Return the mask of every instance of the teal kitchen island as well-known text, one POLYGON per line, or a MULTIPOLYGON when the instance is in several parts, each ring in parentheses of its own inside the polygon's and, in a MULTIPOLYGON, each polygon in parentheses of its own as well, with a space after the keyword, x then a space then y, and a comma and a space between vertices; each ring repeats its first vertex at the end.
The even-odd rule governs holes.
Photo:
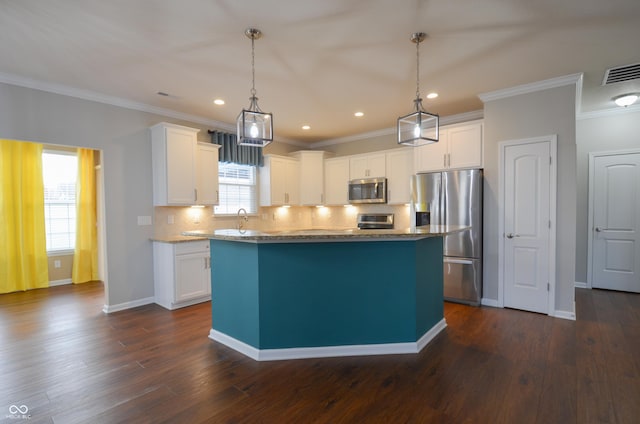
POLYGON ((384 354, 417 353, 446 326, 443 314, 443 235, 466 227, 425 226, 414 230, 313 230, 268 232, 231 230, 197 231, 183 234, 211 238, 212 326, 209 337, 257 360, 272 360, 319 357, 384 354))

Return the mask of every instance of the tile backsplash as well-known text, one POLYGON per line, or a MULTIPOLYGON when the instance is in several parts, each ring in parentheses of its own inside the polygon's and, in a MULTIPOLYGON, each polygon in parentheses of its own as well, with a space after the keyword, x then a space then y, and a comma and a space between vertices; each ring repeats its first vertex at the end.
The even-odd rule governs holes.
MULTIPOLYGON (((249 216, 249 220, 245 227, 249 229, 269 230, 278 229, 308 229, 313 228, 342 229, 355 227, 357 214, 370 212, 385 213, 394 213, 395 225, 396 229, 408 228, 410 223, 408 206, 378 205, 362 205, 364 206, 308 207, 265 207, 259 208, 259 214, 249 216)), ((236 228, 239 219, 234 215, 213 215, 213 207, 154 207, 154 236, 159 237, 168 237, 180 235, 183 231, 220 229, 227 228, 236 228)))

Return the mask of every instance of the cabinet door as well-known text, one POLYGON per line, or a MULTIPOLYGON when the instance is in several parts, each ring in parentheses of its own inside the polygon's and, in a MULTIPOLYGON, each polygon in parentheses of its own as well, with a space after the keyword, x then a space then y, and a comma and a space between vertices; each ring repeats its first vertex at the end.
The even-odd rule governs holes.
POLYGON ((386 170, 388 185, 388 204, 404 204, 410 202, 410 184, 412 172, 412 150, 404 150, 386 153, 386 170))
POLYGON ((448 143, 449 145, 449 157, 448 161, 449 168, 475 168, 482 167, 482 124, 471 125, 452 128, 449 131, 448 143))
POLYGON ((300 205, 300 179, 299 162, 295 160, 286 160, 284 165, 285 169, 285 190, 286 196, 285 200, 287 205, 300 205))
POLYGON ((377 154, 367 155, 367 163, 368 173, 367 178, 377 178, 386 176, 386 154, 381 153, 377 154))
POLYGON ((195 166, 196 133, 171 127, 165 129, 166 140, 167 176, 167 203, 170 205, 192 205, 195 201, 195 189, 196 183, 195 166))
POLYGON ((324 201, 324 162, 323 158, 324 152, 302 152, 297 156, 299 160, 300 201, 299 205, 307 205, 311 206, 322 205, 324 201))
POLYGON ((207 253, 191 253, 193 254, 176 255, 175 260, 176 269, 175 290, 175 299, 176 303, 207 295, 211 292, 208 283, 210 278, 208 265, 209 261, 209 257, 207 253))
POLYGON ((286 202, 286 192, 287 178, 285 166, 286 166, 286 160, 273 157, 270 164, 270 171, 269 182, 270 180, 271 205, 284 205, 286 202))
POLYGON ((197 193, 196 203, 200 205, 217 205, 219 201, 218 182, 218 147, 211 144, 198 143, 197 148, 197 162, 196 167, 198 176, 197 181, 196 193, 197 193))
POLYGON ((439 133, 439 142, 421 146, 414 148, 414 164, 416 173, 423 172, 427 172, 445 169, 447 168, 447 154, 448 132, 440 128, 439 133))
POLYGON ((349 172, 349 167, 350 163, 348 158, 341 158, 337 159, 325 160, 325 205, 344 205, 348 204, 348 182, 350 177, 349 172))
POLYGON ((349 167, 350 171, 350 179, 360 179, 368 177, 368 160, 366 156, 357 156, 351 158, 349 167))

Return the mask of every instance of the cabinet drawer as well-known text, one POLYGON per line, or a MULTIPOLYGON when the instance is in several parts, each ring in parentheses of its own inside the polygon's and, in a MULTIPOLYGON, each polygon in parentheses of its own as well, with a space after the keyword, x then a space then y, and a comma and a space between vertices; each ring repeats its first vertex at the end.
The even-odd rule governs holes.
POLYGON ((208 253, 210 244, 209 240, 203 240, 201 241, 185 242, 177 243, 175 246, 175 254, 177 255, 195 253, 207 251, 208 253))

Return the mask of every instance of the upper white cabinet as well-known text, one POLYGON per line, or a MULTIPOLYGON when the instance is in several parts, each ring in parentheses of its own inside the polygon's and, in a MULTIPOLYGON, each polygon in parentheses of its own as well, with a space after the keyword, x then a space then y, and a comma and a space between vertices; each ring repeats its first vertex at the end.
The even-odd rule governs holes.
POLYGON ((299 179, 300 183, 299 196, 300 194, 299 205, 315 206, 324 204, 325 197, 324 176, 324 159, 327 153, 323 151, 312 151, 298 151, 291 154, 294 158, 298 159, 299 167, 299 179))
POLYGON ((300 199, 299 162, 295 159, 282 156, 270 155, 264 155, 264 165, 260 169, 260 206, 270 206, 299 205, 300 199))
POLYGON ((197 177, 196 192, 196 204, 207 205, 219 205, 219 184, 218 180, 219 152, 219 146, 209 143, 197 143, 196 166, 197 177))
POLYGON ((350 179, 374 178, 385 177, 386 173, 386 157, 385 153, 370 153, 372 154, 367 154, 351 156, 350 163, 350 179))
POLYGON ((440 138, 439 142, 415 148, 414 157, 414 162, 415 172, 428 172, 449 169, 472 168, 481 168, 483 165, 483 126, 482 122, 475 122, 471 123, 453 125, 440 128, 440 138))
POLYGON ((349 157, 339 157, 325 160, 324 165, 325 168, 324 173, 325 205, 344 205, 348 204, 348 184, 350 177, 350 161, 349 157))
POLYGON ((389 204, 405 204, 410 202, 410 184, 413 167, 413 153, 412 148, 406 148, 386 152, 386 159, 387 195, 389 204))
POLYGON ((176 206, 200 204, 205 205, 213 205, 217 203, 218 177, 218 146, 212 144, 201 147, 197 141, 197 134, 200 130, 167 123, 160 123, 151 127, 152 149, 153 194, 155 206, 176 206))

